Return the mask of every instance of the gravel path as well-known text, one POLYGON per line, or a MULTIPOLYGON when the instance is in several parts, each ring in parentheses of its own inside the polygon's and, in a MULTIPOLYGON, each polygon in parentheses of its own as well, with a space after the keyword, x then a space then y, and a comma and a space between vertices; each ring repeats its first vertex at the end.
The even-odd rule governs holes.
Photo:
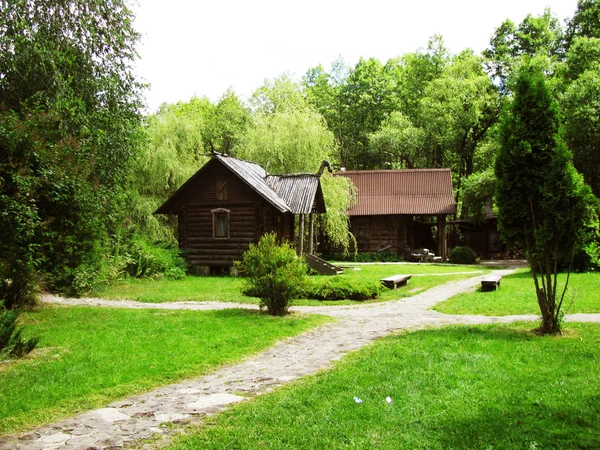
MULTIPOLYGON (((167 435, 177 429, 166 423, 183 424, 201 421, 202 417, 225 409, 228 405, 260 393, 265 393, 282 384, 327 368, 346 354, 379 338, 400 330, 455 324, 478 324, 524 320, 536 320, 539 316, 505 316, 501 317, 446 315, 429 309, 437 303, 457 294, 475 288, 484 276, 480 275, 464 280, 447 283, 414 296, 396 301, 358 306, 320 307, 292 307, 296 311, 322 314, 338 318, 335 323, 330 323, 281 342, 274 346, 233 366, 224 367, 208 375, 165 387, 109 405, 102 409, 86 412, 64 421, 40 428, 21 436, 11 436, 0 439, 0 449, 48 450, 53 449, 117 449, 155 435, 167 435)), ((125 301, 110 301, 99 299, 64 299, 47 295, 42 301, 59 304, 140 308, 203 310, 233 308, 257 308, 253 305, 212 302, 182 302, 154 304, 125 301)), ((600 314, 573 314, 567 320, 600 322, 600 314)), ((498 270, 493 273, 508 275, 513 270, 498 270)))

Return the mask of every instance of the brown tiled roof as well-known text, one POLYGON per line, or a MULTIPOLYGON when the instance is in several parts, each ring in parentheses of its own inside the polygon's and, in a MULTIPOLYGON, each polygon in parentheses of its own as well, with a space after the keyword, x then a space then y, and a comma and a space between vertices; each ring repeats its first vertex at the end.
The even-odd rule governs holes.
POLYGON ((454 214, 456 210, 456 204, 454 200, 451 173, 449 169, 407 169, 405 170, 350 171, 336 173, 336 175, 350 178, 358 190, 357 201, 355 205, 349 209, 349 215, 354 216, 381 215, 435 215, 454 214))

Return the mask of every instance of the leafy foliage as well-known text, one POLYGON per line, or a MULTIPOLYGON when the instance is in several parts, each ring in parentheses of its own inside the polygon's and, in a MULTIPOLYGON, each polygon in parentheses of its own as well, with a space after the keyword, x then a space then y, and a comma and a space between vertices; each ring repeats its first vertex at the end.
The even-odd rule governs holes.
POLYGON ((141 87, 134 79, 131 68, 138 36, 132 27, 132 15, 123 0, 103 1, 61 0, 51 3, 26 0, 2 2, 0 21, 0 224, 7 238, 0 241, 1 297, 11 306, 32 302, 37 274, 42 275, 51 288, 61 289, 72 284, 79 265, 98 266, 108 252, 109 236, 115 234, 123 213, 128 178, 137 147, 141 87))
POLYGON ((491 168, 486 171, 475 173, 463 179, 461 184, 462 192, 462 204, 461 217, 474 223, 480 223, 489 218, 492 212, 492 203, 496 188, 496 178, 493 169, 491 168))
POLYGON ((247 276, 247 285, 246 289, 261 299, 260 304, 261 308, 265 307, 270 315, 279 316, 285 315, 291 302, 300 296, 306 281, 307 267, 303 260, 296 257, 295 251, 291 245, 286 243, 278 246, 275 234, 266 234, 260 240, 258 244, 251 244, 249 248, 242 256, 241 261, 236 261, 236 267, 247 276))
POLYGON ((346 278, 342 279, 334 276, 325 279, 311 280, 304 292, 303 297, 310 299, 323 300, 351 300, 360 301, 376 299, 379 295, 381 289, 380 285, 370 282, 350 281, 346 278))
POLYGON ((19 358, 31 352, 36 346, 39 340, 37 337, 26 339, 22 337, 23 328, 18 326, 17 322, 20 312, 19 310, 10 310, 5 308, 1 301, 0 303, 0 359, 15 358, 19 358))

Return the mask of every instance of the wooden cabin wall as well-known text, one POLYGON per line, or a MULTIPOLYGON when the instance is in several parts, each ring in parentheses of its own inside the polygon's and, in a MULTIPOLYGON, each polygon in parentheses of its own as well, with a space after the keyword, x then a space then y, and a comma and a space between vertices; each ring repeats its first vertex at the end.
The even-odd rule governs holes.
POLYGON ((269 232, 276 232, 281 238, 292 239, 284 234, 284 225, 292 214, 282 214, 273 207, 225 167, 219 164, 215 164, 187 188, 184 195, 178 200, 179 208, 179 246, 184 251, 189 262, 195 266, 231 266, 248 248, 251 243, 257 243, 262 235, 269 232), (213 215, 211 211, 216 209, 224 209, 229 211, 229 239, 213 238, 213 215), (222 186, 226 183, 226 195, 222 186))
POLYGON ((375 216, 361 217, 353 216, 350 220, 351 230, 357 240, 358 250, 359 253, 376 253, 382 249, 396 252, 401 255, 411 238, 412 216, 403 216, 389 215, 387 216, 375 216))
POLYGON ((402 256, 407 257, 408 249, 427 248, 435 252, 436 247, 434 238, 431 234, 431 225, 414 221, 412 216, 396 215, 386 215, 384 216, 352 216, 350 221, 351 231, 356 238, 359 253, 376 253, 382 251, 393 251, 402 256))

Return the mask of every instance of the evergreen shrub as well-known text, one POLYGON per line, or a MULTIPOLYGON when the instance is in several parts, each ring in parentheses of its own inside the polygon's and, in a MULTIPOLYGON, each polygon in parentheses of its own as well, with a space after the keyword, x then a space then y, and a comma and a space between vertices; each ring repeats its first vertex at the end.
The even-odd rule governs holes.
POLYGON ((246 276, 244 292, 250 293, 260 299, 260 308, 266 308, 269 315, 281 316, 287 314, 290 303, 295 299, 300 297, 306 283, 308 269, 303 259, 298 258, 292 246, 286 243, 279 245, 274 234, 265 234, 257 245, 251 244, 249 248, 242 256, 241 261, 236 261, 236 269, 246 276))
POLYGON ((456 264, 473 264, 476 262, 477 256, 474 250, 467 246, 456 246, 450 253, 450 262, 456 264))

